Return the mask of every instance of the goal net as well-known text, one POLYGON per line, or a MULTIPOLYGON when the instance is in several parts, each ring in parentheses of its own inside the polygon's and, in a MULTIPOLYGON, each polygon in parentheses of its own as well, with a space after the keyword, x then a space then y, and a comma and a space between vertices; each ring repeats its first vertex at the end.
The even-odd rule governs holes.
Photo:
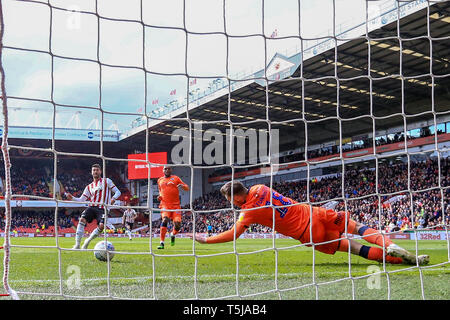
MULTIPOLYGON (((4 295, 17 299, 230 299, 448 299, 448 265, 450 261, 449 217, 450 75, 450 1, 396 1, 298 0, 206 1, 6 0, 1 2, 1 46, 2 138, 3 166, 0 184, 2 192, 3 279, 4 295), (190 236, 218 234, 230 229, 242 216, 238 207, 230 205, 218 190, 228 181, 241 181, 247 188, 261 183, 302 204, 332 209, 381 233, 416 256, 430 255, 429 265, 409 265, 367 260, 348 251, 329 255, 316 250, 320 246, 352 239, 368 246, 365 237, 345 232, 325 242, 301 242, 276 232, 275 217, 285 214, 294 204, 261 203, 273 212, 271 225, 251 225, 240 238, 224 244, 199 244, 190 236), (113 205, 105 195, 95 200, 108 220, 104 231, 84 250, 73 248, 82 210, 91 203, 89 199, 71 200, 68 193, 78 198, 92 181, 91 165, 100 163, 103 177, 112 179, 122 194, 113 205), (187 191, 180 190, 181 208, 166 209, 182 213, 181 229, 172 247, 167 232, 164 250, 160 248, 161 213, 156 182, 165 164, 191 188, 187 191), (131 234, 125 233, 121 217, 128 204, 139 213, 131 234), (113 243, 105 263, 94 258, 94 245, 101 240, 113 243)), ((82 241, 96 230, 97 224, 87 223, 82 241)), ((310 222, 306 231, 312 235, 314 226, 310 222)))

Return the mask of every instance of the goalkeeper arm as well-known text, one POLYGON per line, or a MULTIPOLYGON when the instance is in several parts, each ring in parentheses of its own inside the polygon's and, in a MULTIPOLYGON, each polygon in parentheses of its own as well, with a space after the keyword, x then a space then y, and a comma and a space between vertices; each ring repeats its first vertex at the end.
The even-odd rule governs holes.
POLYGON ((244 225, 238 221, 232 229, 226 231, 215 236, 210 237, 206 238, 205 236, 201 235, 195 235, 195 240, 201 243, 220 243, 233 241, 235 238, 238 239, 241 234, 244 233, 247 228, 248 227, 244 225), (236 237, 235 235, 235 228, 236 230, 236 237))

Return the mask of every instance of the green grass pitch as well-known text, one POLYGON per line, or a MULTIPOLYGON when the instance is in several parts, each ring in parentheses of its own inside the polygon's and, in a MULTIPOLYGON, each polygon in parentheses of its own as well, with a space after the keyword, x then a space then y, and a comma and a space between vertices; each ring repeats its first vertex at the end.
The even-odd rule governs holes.
MULTIPOLYGON (((136 238, 131 241, 126 238, 109 238, 116 250, 128 254, 116 254, 110 264, 108 284, 108 264, 95 259, 92 251, 68 251, 55 248, 12 247, 9 279, 10 285, 15 291, 31 293, 47 293, 52 295, 19 294, 21 299, 75 299, 83 297, 91 299, 110 295, 116 298, 164 299, 210 299, 225 297, 235 299, 241 296, 245 299, 296 299, 300 300, 319 299, 359 299, 363 300, 386 299, 422 299, 422 282, 425 299, 450 300, 450 268, 447 241, 422 241, 418 243, 419 254, 430 254, 430 265, 441 264, 436 267, 393 272, 411 266, 386 264, 387 274, 372 275, 374 271, 384 271, 383 265, 352 255, 350 268, 348 261, 349 254, 339 252, 334 255, 327 255, 316 251, 314 266, 312 249, 307 247, 295 247, 299 242, 286 239, 276 239, 275 244, 277 250, 264 251, 273 247, 273 240, 240 239, 236 243, 237 256, 234 252, 234 243, 204 245, 195 242, 196 259, 193 255, 193 242, 189 239, 177 239, 174 247, 170 246, 170 238, 166 243, 166 249, 157 251, 158 239, 152 239, 152 256, 150 253, 150 238, 136 238), (354 279, 349 279, 349 271, 354 279), (63 296, 58 296, 62 290, 63 296)), ((33 246, 56 246, 56 238, 11 238, 12 245, 33 246)), ((74 238, 58 238, 59 247, 70 249, 74 243, 74 238)), ((416 247, 415 241, 399 240, 398 244, 414 252, 416 247)), ((89 245, 92 250, 100 239, 96 239, 89 245)), ((3 249, 1 254, 3 262, 3 249)))

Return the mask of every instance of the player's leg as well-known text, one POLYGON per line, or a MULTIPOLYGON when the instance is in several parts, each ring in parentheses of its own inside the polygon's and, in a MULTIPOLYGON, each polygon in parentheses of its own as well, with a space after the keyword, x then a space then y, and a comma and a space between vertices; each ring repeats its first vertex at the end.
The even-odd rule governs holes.
POLYGON ((124 226, 125 226, 125 236, 126 234, 129 238, 130 241, 131 239, 131 232, 130 223, 128 222, 126 222, 124 226))
POLYGON ((90 235, 85 241, 83 244, 82 249, 87 249, 91 241, 97 237, 101 234, 104 228, 104 224, 101 222, 99 222, 97 228, 93 230, 93 231, 90 235))
POLYGON ((181 228, 181 214, 179 219, 175 216, 173 221, 174 225, 171 235, 171 246, 174 246, 175 242, 175 235, 178 234, 181 228))
MULTIPOLYGON (((357 234, 363 237, 366 241, 377 245, 383 248, 384 247, 386 252, 389 256, 401 258, 404 264, 416 264, 417 261, 421 265, 429 263, 429 255, 421 255, 416 258, 416 256, 410 252, 394 243, 385 235, 374 229, 368 227, 356 221, 350 220, 349 225, 352 221, 355 225, 353 234, 357 234)), ((374 248, 380 250, 378 254, 382 256, 382 252, 383 250, 379 248, 374 248)))
POLYGON ((331 209, 324 211, 320 210, 321 219, 326 226, 327 231, 336 230, 341 234, 345 232, 349 234, 353 234, 362 236, 365 240, 371 243, 376 244, 382 247, 384 246, 388 246, 392 243, 389 238, 385 236, 376 230, 368 227, 350 218, 350 214, 343 211, 337 212, 331 209))
POLYGON ((89 209, 91 208, 87 208, 87 209, 83 211, 80 217, 77 227, 75 238, 75 244, 72 249, 80 249, 81 240, 84 234, 84 232, 86 224, 91 222, 93 218, 92 215, 91 211, 89 209))
POLYGON ((104 213, 103 209, 94 208, 92 209, 96 211, 96 219, 98 224, 97 228, 93 231, 83 244, 82 249, 87 249, 91 241, 97 237, 103 232, 104 226, 104 213))
POLYGON ((127 223, 126 228, 126 233, 128 236, 130 241, 132 240, 132 236, 131 231, 132 230, 131 223, 127 223))
MULTIPOLYGON (((350 252, 355 255, 358 255, 367 259, 382 262, 383 260, 383 252, 382 248, 365 246, 358 242, 353 240, 342 239, 342 234, 338 231, 330 228, 326 230, 326 226, 322 227, 318 221, 313 229, 313 233, 314 243, 319 243, 314 248, 320 252, 333 255, 337 251, 348 252, 350 245, 350 252)), ((403 262, 401 258, 392 257, 385 254, 385 259, 387 263, 398 264, 403 262)))
POLYGON ((162 220, 160 230, 160 246, 158 246, 158 249, 164 249, 164 244, 165 238, 167 231, 167 227, 170 220, 170 219, 167 212, 164 212, 162 218, 162 220))
POLYGON ((129 233, 129 227, 127 221, 124 226, 125 228, 125 232, 124 230, 125 235, 128 235, 129 233))
POLYGON ((385 261, 392 264, 399 264, 403 263, 402 258, 398 257, 394 257, 386 254, 381 248, 367 246, 353 240, 341 239, 338 246, 338 251, 348 252, 350 245, 350 252, 355 255, 358 255, 366 259, 381 262, 383 261, 383 253, 385 254, 385 261))
MULTIPOLYGON (((338 212, 331 210, 326 210, 324 221, 327 226, 327 230, 338 230, 340 234, 344 233, 345 231, 349 234, 359 235, 368 242, 385 248, 385 252, 390 256, 400 258, 402 258, 402 262, 406 264, 416 264, 416 257, 415 255, 400 247, 392 242, 389 237, 374 229, 364 225, 354 220, 350 219, 350 213, 346 213, 342 211, 338 212)), ((381 259, 382 261, 383 250, 379 248, 374 248, 371 252, 370 256, 374 258, 373 260, 381 259)), ((420 265, 429 263, 429 256, 425 255, 417 256, 417 259, 420 265)), ((362 249, 365 256, 369 256, 368 249, 373 247, 367 247, 367 248, 362 249)))
MULTIPOLYGON (((172 216, 173 226, 171 234, 171 246, 174 246, 175 244, 175 235, 178 234, 181 228, 181 211, 174 211, 173 213, 172 211, 172 216)), ((181 207, 179 206, 172 206, 171 209, 176 209, 181 210, 181 207)))

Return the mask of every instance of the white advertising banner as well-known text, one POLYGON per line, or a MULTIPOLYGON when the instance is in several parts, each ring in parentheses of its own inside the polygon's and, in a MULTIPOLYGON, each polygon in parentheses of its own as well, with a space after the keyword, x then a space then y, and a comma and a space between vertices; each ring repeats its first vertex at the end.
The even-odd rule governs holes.
POLYGON ((448 234, 444 231, 420 231, 422 232, 412 233, 411 232, 410 239, 412 240, 416 240, 416 235, 418 240, 447 240, 448 234))
MULTIPOLYGON (((82 129, 60 128, 55 128, 55 139, 58 140, 85 141, 101 141, 101 137, 102 131, 94 129, 82 129)), ((45 139, 50 140, 53 136, 53 128, 37 127, 29 127, 9 126, 9 138, 36 139, 45 139)), ((119 141, 119 132, 112 130, 103 130, 103 141, 115 142, 119 141)), ((0 125, 0 137, 3 133, 3 127, 0 125)))

